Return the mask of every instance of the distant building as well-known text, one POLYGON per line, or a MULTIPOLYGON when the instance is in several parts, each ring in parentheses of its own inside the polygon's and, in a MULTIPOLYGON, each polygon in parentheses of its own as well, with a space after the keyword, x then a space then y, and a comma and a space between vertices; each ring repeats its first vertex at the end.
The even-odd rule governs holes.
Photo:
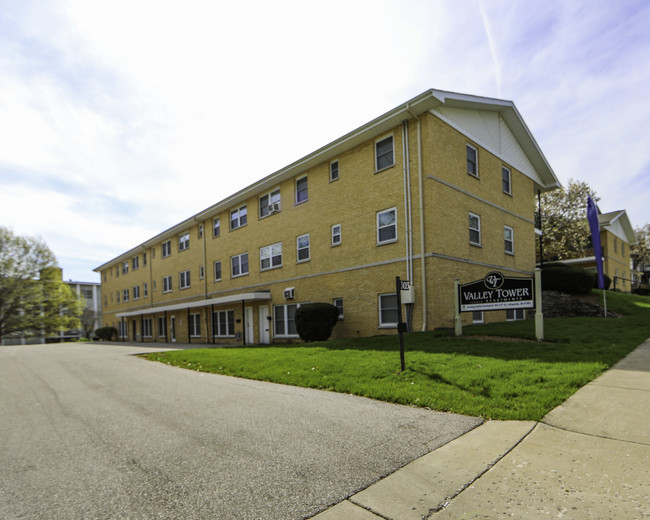
POLYGON ((87 312, 81 316, 81 329, 71 330, 61 334, 60 337, 64 340, 85 338, 84 328, 88 328, 90 340, 92 339, 94 331, 102 325, 101 287, 101 283, 89 282, 78 282, 70 280, 65 282, 77 296, 81 297, 85 302, 85 308, 87 312))
MULTIPOLYGON (((339 308, 340 316, 332 337, 354 337, 396 332, 397 320, 396 275, 413 284, 412 299, 405 303, 405 318, 413 331, 454 326, 454 279, 469 283, 496 269, 508 276, 532 276, 535 268, 535 235, 534 196, 560 186, 557 179, 513 102, 434 90, 429 90, 319 149, 95 268, 101 276, 104 324, 116 327, 121 338, 138 341, 271 343, 297 340, 294 316, 302 302, 330 302, 339 308)), ((507 319, 507 311, 465 313, 462 320, 467 323, 507 319)), ((236 175, 236 172, 216 172, 214 179, 217 188, 220 175, 236 175)), ((241 170, 247 169, 246 157, 241 157, 241 170)))

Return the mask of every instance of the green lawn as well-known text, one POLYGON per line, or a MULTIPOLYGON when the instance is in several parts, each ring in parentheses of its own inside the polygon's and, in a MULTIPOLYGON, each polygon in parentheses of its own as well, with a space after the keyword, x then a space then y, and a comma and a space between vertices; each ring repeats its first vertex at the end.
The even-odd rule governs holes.
POLYGON ((194 370, 354 394, 392 402, 494 419, 539 420, 548 412, 650 337, 650 298, 608 292, 608 309, 623 314, 618 318, 570 318, 545 320, 545 343, 534 342, 534 320, 465 327, 463 338, 454 338, 449 331, 405 334, 406 370, 401 373, 397 335, 284 346, 198 349, 149 354, 145 358, 194 370), (484 339, 485 335, 518 338, 514 340, 484 339))

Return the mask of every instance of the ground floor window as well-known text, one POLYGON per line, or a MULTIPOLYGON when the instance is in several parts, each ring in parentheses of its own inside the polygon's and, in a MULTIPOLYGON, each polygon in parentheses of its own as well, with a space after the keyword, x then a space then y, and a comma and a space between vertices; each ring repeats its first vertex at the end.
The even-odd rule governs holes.
POLYGON ((473 323, 477 324, 482 323, 484 323, 484 311, 473 311, 472 316, 473 323))
POLYGON ((344 298, 334 298, 333 301, 333 305, 336 306, 339 311, 339 315, 338 319, 341 320, 345 319, 344 318, 343 299, 344 298))
POLYGON ((148 338, 152 337, 152 319, 150 318, 146 318, 142 320, 142 333, 143 337, 147 337, 148 338))
POLYGON ((119 321, 118 324, 118 336, 121 338, 126 338, 127 336, 127 325, 125 321, 119 321))
POLYGON ((298 336, 295 324, 295 314, 298 304, 288 304, 286 305, 280 305, 274 306, 274 322, 275 326, 274 333, 275 337, 285 337, 298 336))
POLYGON ((396 327, 398 322, 397 294, 393 293, 391 294, 383 294, 379 295, 379 323, 380 327, 396 327))
POLYGON ((201 330, 200 313, 189 314, 189 332, 191 337, 201 337, 201 330))
POLYGON ((508 309, 510 310, 506 310, 506 320, 508 321, 523 320, 525 319, 525 309, 508 309))
POLYGON ((213 328, 213 336, 218 337, 232 337, 235 335, 234 328, 234 310, 227 310, 225 311, 217 311, 213 312, 212 322, 213 328))
POLYGON ((158 320, 158 336, 163 338, 166 337, 166 319, 163 317, 159 317, 158 320))

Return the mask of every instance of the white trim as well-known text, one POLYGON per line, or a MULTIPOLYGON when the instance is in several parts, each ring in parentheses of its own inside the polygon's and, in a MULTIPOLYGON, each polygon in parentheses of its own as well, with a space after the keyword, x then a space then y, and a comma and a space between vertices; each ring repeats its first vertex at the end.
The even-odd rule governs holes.
POLYGON ((395 159, 396 151, 395 141, 395 137, 393 133, 389 133, 375 139, 374 144, 374 155, 375 173, 377 173, 393 167, 396 165, 395 159), (390 138, 392 142, 392 163, 381 168, 379 167, 378 162, 378 155, 377 144, 388 139, 390 138))

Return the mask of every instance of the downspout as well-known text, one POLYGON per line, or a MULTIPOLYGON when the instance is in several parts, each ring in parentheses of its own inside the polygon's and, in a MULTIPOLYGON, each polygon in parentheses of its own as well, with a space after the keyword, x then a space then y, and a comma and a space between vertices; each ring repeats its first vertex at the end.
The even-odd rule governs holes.
POLYGON ((418 170, 420 222, 420 256, 422 287, 422 296, 423 318, 422 331, 427 331, 427 285, 426 274, 425 255, 425 239, 424 216, 423 176, 422 165, 421 127, 421 122, 418 116, 417 121, 417 138, 418 170))
POLYGON ((411 250, 412 252, 411 243, 412 236, 411 221, 410 186, 409 178, 410 169, 409 165, 410 161, 409 154, 408 120, 403 120, 402 125, 403 162, 404 199, 404 205, 406 229, 406 276, 409 281, 411 280, 411 250))

